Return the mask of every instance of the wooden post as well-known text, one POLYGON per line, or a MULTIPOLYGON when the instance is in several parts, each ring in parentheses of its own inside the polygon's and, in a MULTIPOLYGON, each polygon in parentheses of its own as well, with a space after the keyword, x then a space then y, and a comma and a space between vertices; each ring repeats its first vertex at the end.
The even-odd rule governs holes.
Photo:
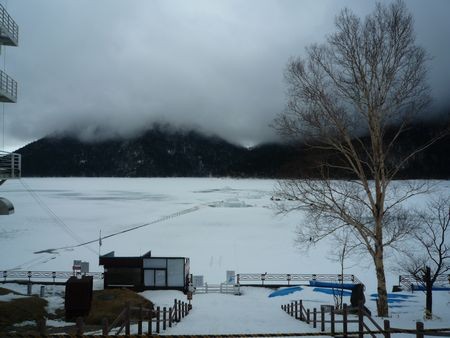
POLYGON ((317 309, 315 308, 313 308, 313 328, 317 328, 317 309))
POLYGON ((306 311, 306 323, 309 324, 310 324, 310 311, 309 307, 306 311))
POLYGON ((107 320, 107 318, 103 318, 102 321, 102 335, 107 336, 109 332, 108 318, 107 320))
POLYGON ((77 331, 76 329, 76 335, 82 336, 84 332, 84 325, 83 318, 81 317, 77 317, 76 322, 77 331))
POLYGON ((173 308, 171 307, 170 306, 168 315, 169 317, 169 323, 168 321, 169 327, 172 327, 172 322, 173 308))
POLYGON ((416 334, 416 338, 424 338, 424 332, 423 334, 424 326, 423 322, 416 322, 416 330, 417 330, 416 334))
POLYGON ((295 319, 299 319, 299 314, 298 309, 299 311, 299 305, 298 301, 295 301, 295 319))
POLYGON ((302 322, 304 320, 303 311, 303 304, 301 299, 300 301, 300 314, 299 318, 302 322))
POLYGON ((160 332, 160 308, 161 307, 157 306, 156 315, 156 333, 159 334, 160 332))
POLYGON ((348 308, 346 303, 344 303, 343 306, 343 337, 346 338, 347 338, 348 326, 348 308))
POLYGON ((391 338, 390 329, 390 321, 386 319, 385 321, 384 319, 384 337, 387 338, 391 338))
POLYGON ((173 308, 175 313, 175 317, 174 318, 175 322, 179 322, 179 314, 177 310, 177 301, 178 300, 174 299, 174 306, 173 308))
POLYGON ((163 307, 163 329, 165 332, 166 328, 167 312, 167 311, 166 307, 163 307))
POLYGON ((141 303, 139 306, 139 310, 138 327, 138 335, 142 335, 142 329, 143 313, 143 307, 141 303))
POLYGON ((125 321, 126 321, 125 328, 125 335, 130 335, 131 316, 131 314, 130 304, 128 301, 126 306, 125 321))
POLYGON ((151 335, 152 333, 152 329, 153 313, 153 306, 152 304, 152 308, 149 309, 148 322, 148 334, 151 335))
POLYGON ((335 332, 335 310, 334 306, 331 306, 330 313, 331 330, 331 333, 334 334, 335 332))
POLYGON ((321 312, 320 310, 321 318, 321 330, 322 332, 325 331, 325 313, 324 308, 325 307, 321 306, 321 312))
POLYGON ((178 301, 178 321, 181 321, 182 316, 181 305, 181 301, 178 301))
POLYGON ((47 319, 44 318, 37 320, 37 328, 40 335, 45 336, 47 335, 46 320, 47 319))
POLYGON ((363 304, 364 303, 360 302, 358 308, 358 327, 359 335, 358 333, 359 338, 363 338, 364 336, 364 317, 363 304))

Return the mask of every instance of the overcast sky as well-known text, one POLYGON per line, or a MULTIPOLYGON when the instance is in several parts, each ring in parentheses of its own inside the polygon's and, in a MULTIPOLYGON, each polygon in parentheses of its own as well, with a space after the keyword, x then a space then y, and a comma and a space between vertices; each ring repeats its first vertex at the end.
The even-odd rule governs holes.
MULTIPOLYGON (((5 104, 4 149, 11 149, 56 131, 75 130, 83 137, 91 137, 94 133, 128 135, 138 131, 156 121, 170 123, 177 127, 192 127, 221 136, 233 142, 247 145, 275 139, 275 134, 269 125, 277 113, 283 110, 285 102, 285 86, 283 72, 290 57, 304 54, 304 47, 314 42, 323 42, 326 35, 334 31, 334 18, 343 7, 350 7, 357 15, 364 16, 373 10, 375 2, 356 0, 301 0, 285 1, 243 0, 239 1, 135 0, 0 0, 20 26, 19 48, 7 47, 2 49, 1 66, 5 63, 7 73, 19 82, 19 96, 17 104, 5 104)), ((437 104, 449 99, 450 77, 450 0, 406 0, 407 6, 415 17, 417 40, 433 58, 430 64, 430 82, 437 104)))

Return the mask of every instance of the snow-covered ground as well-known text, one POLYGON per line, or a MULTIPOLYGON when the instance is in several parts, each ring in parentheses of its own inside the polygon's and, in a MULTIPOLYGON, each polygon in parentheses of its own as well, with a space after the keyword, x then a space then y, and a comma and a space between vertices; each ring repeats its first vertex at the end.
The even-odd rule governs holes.
MULTIPOLYGON (((219 283, 225 281, 227 269, 241 273, 340 273, 338 264, 330 258, 333 243, 324 242, 307 253, 301 251, 294 245, 295 229, 303 217, 302 213, 277 215, 273 206, 272 198, 275 180, 232 179, 90 178, 37 178, 8 181, 0 187, 0 195, 12 201, 15 207, 15 214, 0 217, 0 244, 1 270, 12 269, 47 271, 70 271, 74 259, 90 262, 90 271, 102 271, 98 264, 98 254, 115 251, 117 256, 138 256, 150 250, 154 256, 182 256, 190 258, 191 273, 204 276, 207 283, 219 283), (104 237, 142 225, 146 225, 108 238, 104 237), (101 248, 98 244, 100 230, 103 238, 101 248), (86 241, 95 241, 89 245, 76 247, 86 241)), ((167 331, 168 334, 259 332, 289 332, 312 331, 311 327, 294 320, 281 311, 280 306, 294 299, 304 299, 310 308, 324 304, 333 304, 332 296, 314 292, 311 287, 286 296, 269 298, 270 289, 244 288, 242 296, 210 294, 194 295, 192 313, 175 327, 167 331)), ((422 293, 415 293, 413 297, 391 309, 392 320, 399 326, 413 328, 415 321, 423 319, 424 300, 422 293)), ((375 312, 375 303, 369 295, 376 292, 376 285, 371 261, 364 257, 357 257, 344 272, 355 274, 366 286, 367 306, 375 312)), ((434 299, 436 319, 425 326, 450 326, 450 293, 441 291, 434 299)), ((176 292, 148 291, 143 294, 158 304, 171 304, 175 295, 179 298, 185 297, 176 292)), ((388 260, 387 267, 389 289, 398 282, 399 271, 394 263, 388 260)), ((438 182, 438 190, 450 193, 450 181, 438 182)), ((48 292, 51 306, 56 307, 60 301, 58 295, 48 292)), ((424 196, 408 202, 424 203, 424 196)))

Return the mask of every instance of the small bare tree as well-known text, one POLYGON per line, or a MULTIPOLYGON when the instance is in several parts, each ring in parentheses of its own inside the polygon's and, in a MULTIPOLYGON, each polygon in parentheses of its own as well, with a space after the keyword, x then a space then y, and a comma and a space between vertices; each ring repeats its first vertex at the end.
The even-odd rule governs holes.
POLYGON ((427 319, 432 319, 432 290, 434 285, 438 278, 450 271, 450 239, 448 238, 450 231, 450 197, 440 196, 431 200, 427 205, 426 209, 417 213, 417 223, 419 231, 415 233, 414 239, 419 246, 414 246, 414 250, 407 251, 406 258, 406 268, 403 261, 403 265, 408 273, 411 274, 416 281, 423 286, 426 292, 426 310, 425 315, 427 319))
POLYGON ((351 235, 348 230, 343 230, 345 231, 335 233, 333 236, 333 240, 336 244, 329 253, 331 254, 330 259, 333 261, 338 262, 340 270, 340 274, 341 278, 340 281, 341 287, 333 289, 333 293, 334 301, 336 309, 341 310, 343 307, 343 300, 344 290, 343 286, 344 282, 344 274, 346 267, 347 269, 346 262, 347 260, 352 253, 353 249, 355 249, 353 242, 351 239, 351 235))
POLYGON ((306 140, 310 145, 320 150, 333 153, 338 160, 329 161, 324 158, 317 168, 317 179, 296 179, 280 181, 276 192, 285 198, 296 202, 280 207, 283 213, 298 209, 305 210, 308 217, 299 229, 298 240, 308 245, 313 244, 343 228, 350 227, 354 242, 361 243, 373 261, 377 278, 378 302, 378 316, 388 316, 388 309, 384 262, 385 248, 392 246, 412 233, 408 211, 402 208, 403 201, 426 190, 426 183, 412 182, 407 186, 391 184, 399 170, 416 154, 430 145, 433 141, 400 156, 396 148, 399 138, 416 115, 424 109, 429 101, 429 90, 425 81, 427 57, 425 51, 415 44, 412 17, 401 0, 388 5, 377 4, 373 13, 361 20, 348 9, 344 9, 336 19, 336 33, 329 35, 324 45, 313 45, 306 49, 306 57, 290 60, 285 76, 288 83, 288 102, 286 110, 276 118, 274 125, 278 131, 289 138, 306 140), (333 169, 346 174, 348 180, 332 181, 330 174, 333 169))

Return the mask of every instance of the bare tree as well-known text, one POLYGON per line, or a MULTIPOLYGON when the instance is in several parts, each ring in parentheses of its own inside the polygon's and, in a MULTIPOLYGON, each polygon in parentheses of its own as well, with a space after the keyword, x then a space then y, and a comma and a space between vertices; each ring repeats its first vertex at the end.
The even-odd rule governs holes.
POLYGON ((350 255, 357 250, 352 240, 350 232, 345 229, 344 231, 333 233, 333 240, 337 245, 330 250, 330 259, 338 263, 340 271, 340 282, 341 286, 337 288, 333 288, 333 293, 334 301, 336 309, 341 310, 343 307, 343 302, 344 290, 343 286, 344 282, 344 273, 347 266, 346 262, 350 255))
POLYGON ((350 228, 354 240, 362 245, 372 258, 377 278, 378 304, 378 316, 388 316, 388 309, 384 261, 386 247, 392 246, 412 233, 408 211, 402 208, 402 202, 426 189, 426 183, 411 182, 407 185, 395 185, 392 181, 402 167, 416 154, 431 144, 434 140, 404 155, 399 155, 396 146, 400 137, 414 117, 426 107, 429 101, 429 90, 425 82, 427 57, 424 50, 415 44, 412 17, 401 0, 386 6, 378 3, 372 14, 361 20, 348 9, 344 9, 336 19, 336 32, 327 37, 326 43, 307 47, 305 57, 290 60, 285 75, 288 85, 288 101, 286 110, 275 119, 275 128, 282 134, 290 138, 301 139, 317 149, 335 154, 338 160, 329 161, 325 158, 317 167, 317 179, 296 179, 279 181, 278 194, 296 202, 281 206, 283 213, 298 209, 306 210, 307 218, 299 229, 298 240, 308 245, 313 244, 343 228, 350 228), (345 174, 350 179, 337 181, 331 180, 330 173, 333 169, 345 174))
POLYGON ((432 290, 435 283, 439 277, 450 271, 450 240, 448 237, 450 230, 450 197, 440 196, 431 200, 427 205, 426 209, 417 213, 417 218, 419 231, 415 233, 414 239, 419 246, 414 246, 414 250, 407 251, 406 260, 402 264, 407 272, 412 275, 415 280, 424 287, 426 294, 426 319, 432 318, 432 290), (419 248, 423 250, 416 250, 419 248))

